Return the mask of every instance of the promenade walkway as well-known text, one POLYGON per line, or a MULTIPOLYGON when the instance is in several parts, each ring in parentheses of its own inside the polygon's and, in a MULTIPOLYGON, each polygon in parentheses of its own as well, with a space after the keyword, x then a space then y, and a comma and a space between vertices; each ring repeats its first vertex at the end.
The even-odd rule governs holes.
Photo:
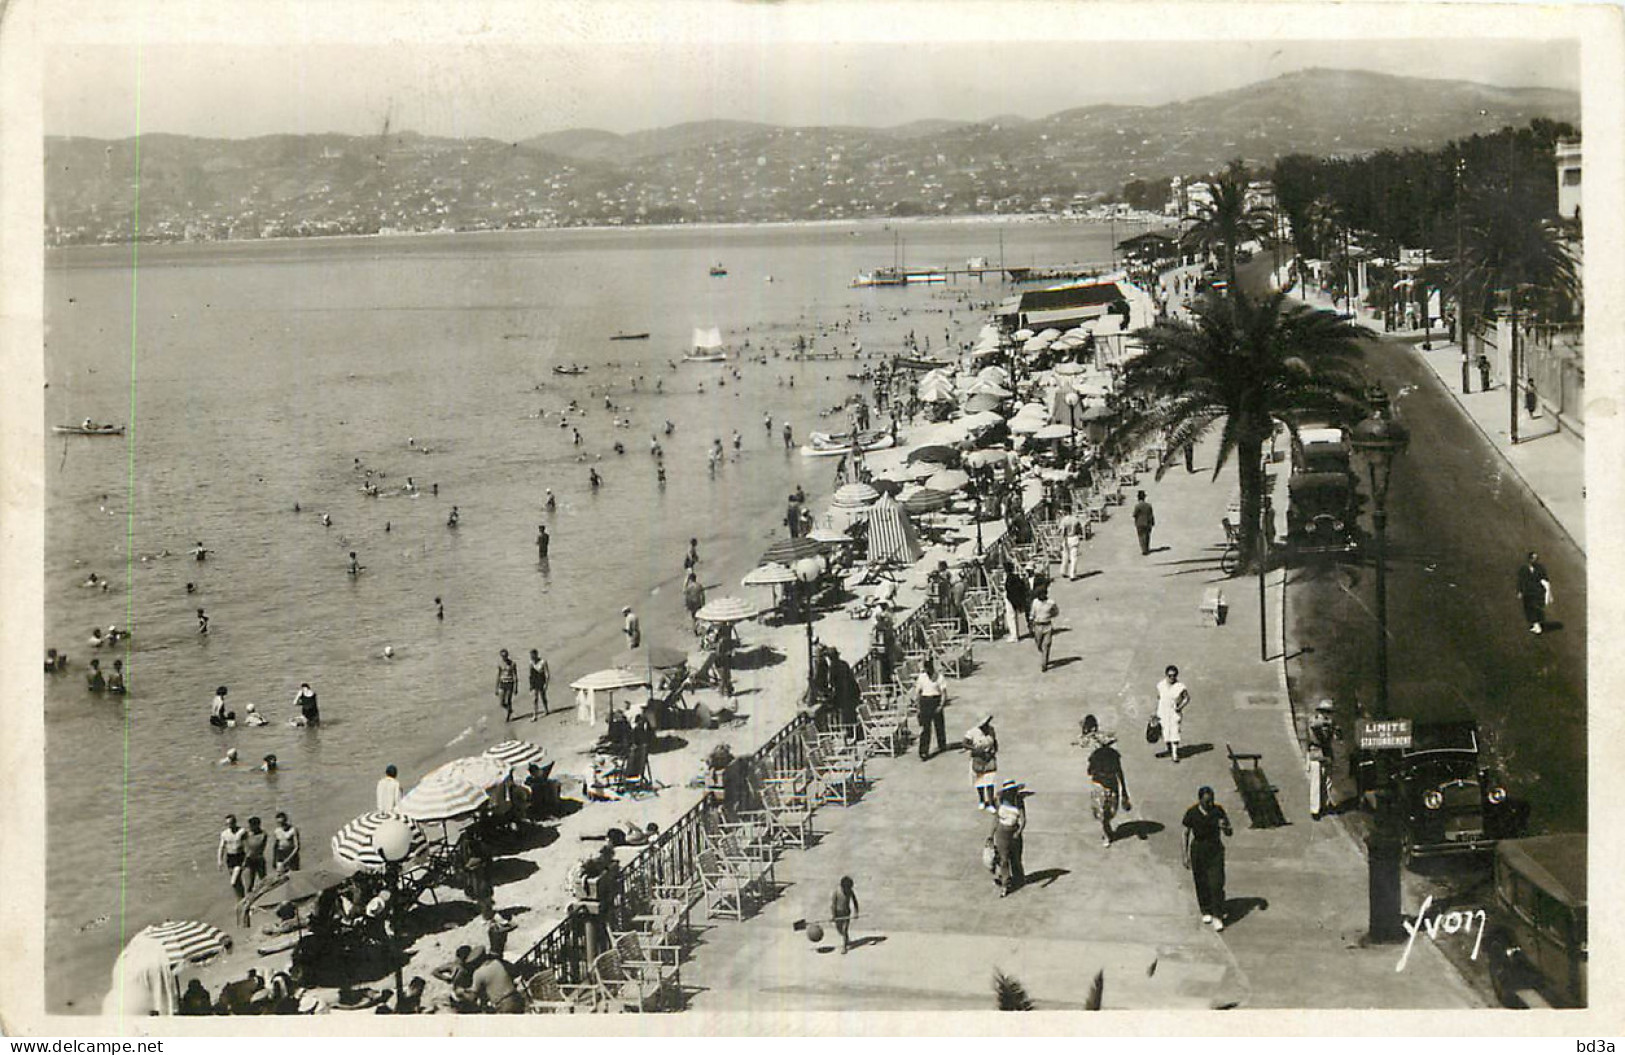
MULTIPOLYGON (((1468 394, 1462 393, 1461 348, 1447 339, 1447 331, 1436 331, 1429 350, 1423 351, 1424 330, 1384 334, 1387 339, 1411 345, 1413 353, 1427 364, 1467 417, 1471 419, 1534 496, 1549 511, 1581 551, 1585 551, 1585 441, 1572 430, 1560 427, 1555 412, 1543 403, 1540 418, 1532 419, 1519 407, 1519 441, 1515 446, 1510 440, 1508 392, 1503 382, 1483 391, 1477 369, 1470 370, 1468 394)), ((1334 309, 1334 300, 1322 291, 1299 286, 1291 294, 1316 308, 1334 309)), ((1360 322, 1381 332, 1381 314, 1364 308, 1357 313, 1360 322)))
POLYGON ((1233 475, 1211 481, 1211 451, 1202 450, 1195 475, 1177 466, 1159 484, 1143 479, 1158 513, 1152 555, 1140 555, 1126 508, 1119 508, 1085 550, 1085 577, 1053 587, 1062 612, 1050 673, 1041 675, 1031 642, 978 644, 975 675, 949 688, 948 729, 953 738, 992 712, 1001 739, 1000 774, 1028 785, 1027 887, 1002 900, 979 860, 991 819, 976 809, 965 755, 956 749, 923 764, 912 754, 869 762, 873 788, 850 808, 826 807, 815 816, 822 837, 812 849, 782 856, 777 869, 786 891, 747 922, 712 924, 682 975, 696 1009, 738 1011, 992 1009, 995 968, 1019 980, 1040 1009, 1081 1008, 1095 971, 1104 971, 1105 1008, 1310 1007, 1452 1008, 1480 1003, 1436 949, 1419 940, 1401 974, 1398 947, 1360 947, 1367 918, 1364 854, 1341 825, 1308 818, 1306 784, 1279 662, 1279 578, 1268 596, 1270 662, 1261 662, 1256 579, 1224 580, 1218 570, 1219 521, 1231 499, 1233 475), (1180 865, 1181 817, 1202 784, 1213 786, 1236 828, 1227 853, 1231 926, 1220 935, 1200 924, 1189 875, 1180 865), (1091 818, 1083 752, 1070 744, 1086 711, 1118 735, 1134 806, 1109 850, 1091 818), (1182 764, 1156 758, 1142 736, 1161 670, 1176 663, 1193 693, 1182 764), (846 957, 791 930, 792 920, 825 916, 830 893, 841 875, 853 876, 862 905, 857 947, 846 957), (1253 830, 1230 774, 1225 745, 1259 754, 1290 825, 1253 830), (1202 626, 1197 607, 1205 589, 1221 584, 1229 607, 1225 626, 1202 626))

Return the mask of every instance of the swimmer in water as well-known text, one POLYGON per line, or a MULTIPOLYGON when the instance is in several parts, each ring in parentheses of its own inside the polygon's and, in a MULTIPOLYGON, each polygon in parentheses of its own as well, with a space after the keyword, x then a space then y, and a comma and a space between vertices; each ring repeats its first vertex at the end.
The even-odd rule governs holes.
POLYGON ((436 616, 437 620, 444 621, 444 608, 441 597, 438 596, 433 599, 436 606, 436 616))
POLYGON ((595 468, 589 468, 589 484, 592 490, 596 490, 602 485, 602 479, 595 468))
POLYGON ((93 628, 88 644, 94 648, 102 648, 107 642, 102 630, 99 628, 93 628))
POLYGON ((243 724, 248 727, 261 727, 269 724, 267 720, 258 713, 255 704, 251 703, 246 704, 243 724))
POLYGON ((321 516, 320 521, 324 527, 332 527, 332 521, 330 515, 324 512, 321 516))
POLYGON ((394 657, 394 648, 390 645, 386 645, 383 650, 382 657, 386 660, 392 660, 394 657))
POLYGON ((359 563, 356 551, 350 551, 349 556, 349 561, 348 574, 353 577, 358 575, 364 570, 364 566, 359 563))
POLYGON ((664 422, 664 434, 668 437, 672 435, 675 429, 674 423, 669 419, 664 422))
POLYGON ((550 541, 550 537, 544 525, 538 525, 537 529, 538 533, 536 543, 538 554, 539 561, 546 561, 549 555, 550 541))
POLYGON ((300 504, 296 501, 293 507, 293 511, 300 514, 301 510, 300 504))
POLYGON ((259 769, 261 772, 272 773, 276 772, 278 768, 277 758, 275 754, 266 754, 259 769))
POLYGON ((193 555, 196 561, 201 562, 205 561, 209 553, 214 552, 206 548, 200 540, 193 551, 193 555))
POLYGON ((554 512, 556 509, 556 499, 550 488, 546 490, 546 497, 544 507, 548 512, 554 512))
POLYGON ((742 444, 742 438, 737 429, 732 432, 732 444, 735 451, 741 450, 742 444))
POLYGON ((665 467, 662 463, 657 466, 657 485, 663 487, 665 486, 667 479, 665 467))
POLYGON ((217 761, 216 766, 235 766, 239 761, 237 748, 229 748, 224 757, 217 761))
POLYGON ((448 517, 447 524, 449 528, 457 528, 460 518, 458 507, 454 505, 448 517))
POLYGON ((225 686, 219 686, 211 704, 209 719, 209 724, 219 728, 223 728, 235 724, 235 713, 227 709, 226 699, 229 689, 225 686))
POLYGON ((199 635, 207 635, 209 631, 209 618, 206 614, 204 608, 199 607, 196 613, 198 628, 199 635))

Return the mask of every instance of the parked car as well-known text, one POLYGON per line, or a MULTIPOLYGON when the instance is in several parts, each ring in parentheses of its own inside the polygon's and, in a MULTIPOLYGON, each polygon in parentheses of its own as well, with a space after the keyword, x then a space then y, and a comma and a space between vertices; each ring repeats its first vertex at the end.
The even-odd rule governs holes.
POLYGON ((1392 771, 1397 799, 1404 823, 1407 854, 1412 858, 1487 852, 1501 839, 1518 835, 1527 815, 1527 805, 1514 799, 1481 757, 1477 723, 1468 717, 1443 720, 1413 721, 1412 747, 1400 750, 1392 771))
POLYGON ((1292 472, 1288 479, 1288 503, 1286 521, 1288 543, 1299 553, 1332 553, 1353 551, 1358 545, 1358 499, 1355 476, 1350 466, 1350 449, 1341 427, 1299 427, 1292 446, 1292 472))
POLYGON ((1495 898, 1486 945, 1491 979, 1500 1002, 1511 1007, 1585 1007, 1587 1002, 1587 837, 1583 834, 1560 834, 1502 841, 1496 848, 1494 883, 1495 898))

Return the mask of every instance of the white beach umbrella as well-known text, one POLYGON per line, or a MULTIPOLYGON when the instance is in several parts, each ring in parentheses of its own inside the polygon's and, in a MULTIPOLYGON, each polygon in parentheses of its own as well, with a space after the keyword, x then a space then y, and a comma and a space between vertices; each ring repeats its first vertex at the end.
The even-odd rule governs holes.
POLYGON ((1012 338, 1019 341, 1024 341, 1030 339, 1035 335, 1033 330, 1026 328, 1016 330, 1012 335, 1012 338))
POLYGON ((745 575, 742 580, 742 586, 774 586, 797 581, 796 573, 790 568, 781 564, 769 563, 760 566, 745 575))
MULTIPOLYGON (((646 673, 623 668, 607 668, 582 677, 571 683, 570 687, 577 690, 596 691, 610 690, 648 685, 649 681, 646 673)), ((711 608, 709 603, 705 608, 711 608)))
POLYGON ((852 483, 838 488, 831 499, 831 505, 839 508, 854 509, 868 508, 879 496, 879 492, 865 483, 852 483))
POLYGON ((1032 434, 1036 440, 1050 441, 1068 438, 1074 433, 1069 425, 1057 422, 1045 425, 1032 434))
POLYGON ((745 621, 755 618, 760 612, 760 607, 738 598, 725 597, 708 602, 695 616, 700 620, 717 623, 728 623, 745 621))
POLYGON ((950 493, 966 487, 969 482, 969 476, 961 470, 953 469, 942 469, 927 479, 925 483, 926 488, 945 493, 950 493))
POLYGON ((446 821, 472 813, 492 802, 484 788, 457 777, 442 775, 431 778, 426 778, 403 797, 398 805, 398 811, 408 817, 421 821, 446 821))

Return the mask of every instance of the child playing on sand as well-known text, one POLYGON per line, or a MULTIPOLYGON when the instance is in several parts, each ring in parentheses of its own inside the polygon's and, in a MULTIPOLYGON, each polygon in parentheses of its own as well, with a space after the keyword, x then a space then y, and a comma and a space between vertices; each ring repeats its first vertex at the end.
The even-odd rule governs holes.
POLYGON ((846 954, 851 945, 849 929, 851 921, 861 910, 858 898, 855 892, 854 882, 851 877, 843 876, 831 897, 830 910, 831 923, 842 938, 841 954, 846 954))

